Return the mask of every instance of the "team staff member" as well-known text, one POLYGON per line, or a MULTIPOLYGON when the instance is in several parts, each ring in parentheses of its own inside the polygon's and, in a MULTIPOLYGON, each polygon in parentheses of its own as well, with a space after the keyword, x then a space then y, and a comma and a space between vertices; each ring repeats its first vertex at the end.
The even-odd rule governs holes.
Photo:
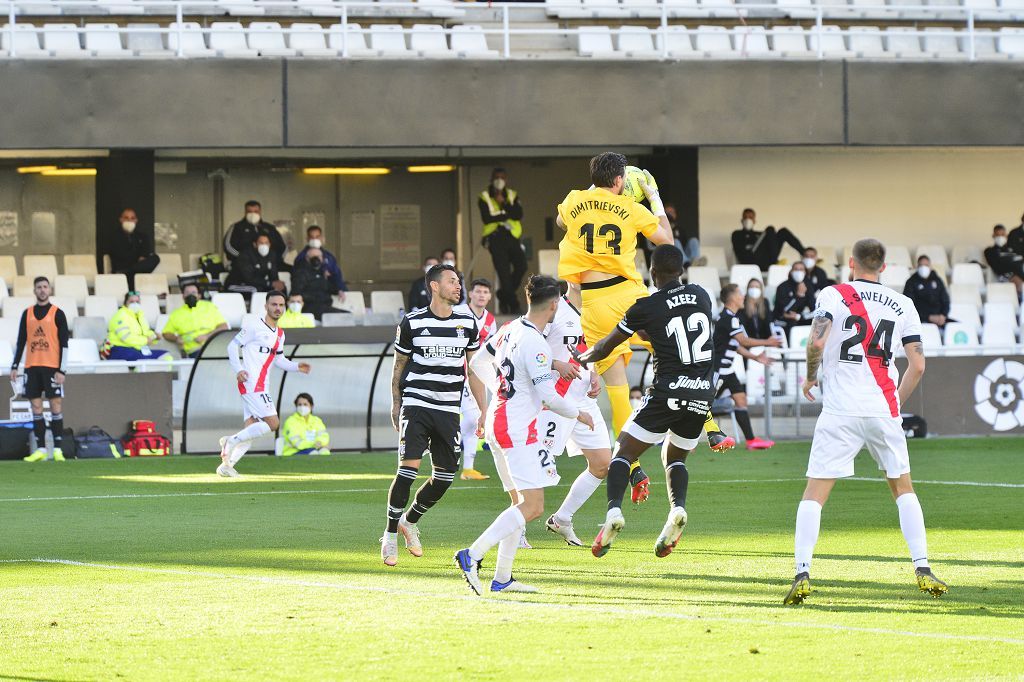
POLYGON ((183 357, 194 358, 198 356, 203 344, 215 333, 229 328, 226 321, 218 308, 210 302, 202 299, 199 294, 199 288, 194 284, 187 284, 182 291, 185 304, 172 312, 162 332, 163 338, 179 346, 183 357))
POLYGON ((1024 283, 1024 257, 1017 253, 1009 246, 1006 228, 998 223, 993 230, 993 245, 985 249, 984 256, 989 266, 1001 281, 1012 281, 1020 292, 1024 283))
POLYGON ((516 191, 507 187, 507 172, 501 167, 492 170, 491 183, 479 196, 478 204, 484 225, 482 231, 483 245, 489 249, 498 279, 497 297, 501 314, 521 314, 521 308, 516 294, 527 270, 527 262, 521 243, 523 210, 516 191))
POLYGON ((312 396, 304 392, 298 394, 295 399, 296 412, 286 419, 282 428, 282 436, 284 445, 281 456, 303 455, 323 455, 330 454, 328 447, 330 438, 323 421, 312 413, 314 405, 312 396))
POLYGON ((53 442, 53 461, 64 461, 62 450, 63 421, 62 412, 63 385, 66 377, 66 360, 69 335, 65 313, 50 303, 50 284, 48 278, 41 276, 34 279, 35 306, 24 311, 20 319, 17 343, 11 370, 11 382, 16 381, 23 351, 25 355, 25 396, 30 399, 36 448, 24 461, 36 462, 48 459, 45 444, 46 426, 43 413, 43 396, 49 400, 51 416, 50 428, 53 442))
POLYGON ((311 328, 315 326, 314 322, 303 314, 304 299, 301 293, 293 293, 289 296, 287 308, 278 321, 278 327, 283 328, 311 328))
POLYGON ((912 300, 922 320, 935 324, 941 328, 946 324, 950 307, 950 299, 943 280, 932 270, 930 260, 927 256, 923 255, 918 258, 918 269, 906 282, 903 294, 912 300))
MULTIPOLYGON (((108 326, 108 336, 105 346, 105 354, 108 360, 145 360, 159 358, 167 354, 166 350, 151 349, 150 346, 159 342, 156 333, 150 328, 141 305, 140 294, 136 291, 130 291, 125 295, 124 304, 112 317, 108 326)), ((170 355, 166 359, 171 360, 170 355)))
POLYGON ((135 288, 135 275, 139 273, 153 273, 161 260, 155 252, 154 236, 151 229, 138 230, 138 216, 133 208, 125 208, 119 218, 121 231, 111 240, 108 251, 111 261, 112 272, 125 274, 129 288, 135 288))
POLYGON ((227 256, 232 262, 248 249, 256 240, 258 235, 263 234, 267 235, 269 239, 270 251, 274 256, 275 271, 286 271, 290 269, 284 262, 283 258, 287 248, 283 238, 274 224, 262 220, 262 208, 260 202, 255 200, 249 200, 244 205, 245 216, 231 226, 225 234, 223 246, 227 256))

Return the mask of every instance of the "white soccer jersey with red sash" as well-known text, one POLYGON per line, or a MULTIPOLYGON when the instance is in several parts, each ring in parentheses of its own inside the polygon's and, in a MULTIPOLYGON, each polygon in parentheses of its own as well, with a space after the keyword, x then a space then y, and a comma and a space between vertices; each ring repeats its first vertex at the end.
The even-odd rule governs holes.
POLYGON ((234 340, 242 347, 242 368, 249 374, 246 383, 238 382, 239 394, 266 392, 268 383, 269 373, 277 356, 283 354, 285 339, 284 331, 280 328, 273 329, 262 319, 247 318, 234 340))
POLYGON ((832 320, 832 326, 825 346, 819 376, 823 400, 823 411, 840 415, 867 417, 900 417, 900 406, 898 393, 899 373, 893 358, 897 346, 921 341, 921 322, 911 299, 881 284, 865 280, 828 286, 818 297, 815 317, 824 317, 832 320))
POLYGON ((552 359, 568 363, 580 369, 580 377, 575 380, 567 380, 559 377, 555 384, 556 392, 574 404, 587 400, 587 393, 590 387, 590 370, 581 367, 570 352, 570 347, 581 353, 587 349, 581 322, 581 314, 566 297, 562 297, 553 320, 545 329, 544 333, 552 353, 552 359))

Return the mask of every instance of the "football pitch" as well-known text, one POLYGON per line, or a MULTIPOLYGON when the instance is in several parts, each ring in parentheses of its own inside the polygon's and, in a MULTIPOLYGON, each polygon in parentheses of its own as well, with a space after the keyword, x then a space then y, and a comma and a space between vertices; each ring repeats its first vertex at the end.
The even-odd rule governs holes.
MULTIPOLYGON (((690 459, 689 524, 674 554, 658 560, 652 547, 666 516, 664 475, 653 449, 642 460, 652 479, 652 499, 639 509, 625 508, 627 525, 606 558, 595 559, 586 548, 570 548, 535 520, 527 531, 534 548, 517 554, 515 575, 543 591, 536 595, 473 596, 452 563, 453 552, 469 544, 508 502, 495 478, 481 483, 459 481, 421 523, 426 555, 418 560, 400 548, 399 566, 386 569, 378 558, 387 489, 394 472, 394 453, 298 458, 246 457, 239 466, 242 479, 217 479, 212 457, 0 464, 0 680, 438 679, 531 680, 678 679, 1021 679, 1024 668, 1024 439, 911 441, 913 471, 929 531, 929 553, 935 573, 950 584, 950 593, 938 601, 918 591, 890 492, 866 454, 858 458, 858 480, 840 482, 824 512, 812 575, 815 592, 802 607, 780 604, 793 576, 792 535, 809 445, 789 442, 767 452, 712 454, 703 444, 690 459)), ((589 544, 605 509, 603 485, 575 519, 578 534, 589 544)), ((562 485, 548 491, 548 514, 556 508, 583 461, 561 457, 562 485)), ((490 584, 494 552, 485 559, 482 577, 490 584)), ((479 468, 494 474, 489 455, 483 454, 479 468)))

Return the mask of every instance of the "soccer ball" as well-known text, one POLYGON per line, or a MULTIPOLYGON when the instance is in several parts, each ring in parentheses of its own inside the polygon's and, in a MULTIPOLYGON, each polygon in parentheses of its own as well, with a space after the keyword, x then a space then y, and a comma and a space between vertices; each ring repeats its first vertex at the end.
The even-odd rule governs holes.
POLYGON ((626 166, 625 173, 623 190, 622 194, 631 198, 638 203, 646 200, 646 196, 641 186, 641 181, 645 183, 656 190, 657 185, 652 175, 647 171, 635 166, 626 166))

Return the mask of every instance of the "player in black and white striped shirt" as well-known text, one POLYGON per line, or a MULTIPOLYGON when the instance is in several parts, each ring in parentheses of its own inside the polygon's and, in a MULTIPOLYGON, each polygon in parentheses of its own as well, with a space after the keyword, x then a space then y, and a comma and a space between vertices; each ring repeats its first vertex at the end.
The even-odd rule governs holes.
MULTIPOLYGON (((423 556, 417 521, 446 493, 459 469, 461 446, 460 412, 468 362, 479 347, 477 322, 473 315, 452 310, 461 299, 461 286, 457 271, 450 265, 433 265, 424 278, 432 297, 430 305, 407 315, 397 327, 392 385, 392 422, 399 434, 399 467, 389 492, 386 530, 381 540, 381 557, 386 566, 397 564, 397 533, 402 532, 408 550, 415 557, 423 556), (423 455, 430 451, 433 474, 417 492, 411 507, 406 511, 412 483, 417 476, 423 455)), ((486 408, 485 386, 474 376, 470 376, 470 389, 482 412, 486 408)))

